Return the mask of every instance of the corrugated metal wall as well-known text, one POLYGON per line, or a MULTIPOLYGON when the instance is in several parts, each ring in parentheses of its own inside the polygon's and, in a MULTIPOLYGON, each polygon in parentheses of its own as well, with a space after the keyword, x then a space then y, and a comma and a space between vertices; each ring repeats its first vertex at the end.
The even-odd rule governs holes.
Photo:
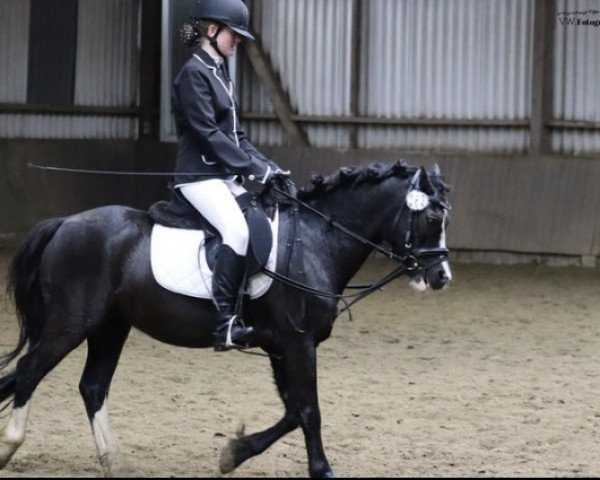
MULTIPOLYGON (((352 2, 348 0, 296 0, 292 1, 263 0, 252 2, 252 13, 256 27, 262 38, 274 67, 280 74, 284 88, 289 92, 292 104, 299 114, 332 115, 346 116, 350 114, 350 90, 352 2)), ((242 110, 263 113, 272 111, 265 92, 256 79, 250 74, 248 64, 242 67, 243 94, 241 100, 242 110)), ((332 125, 308 126, 307 130, 314 146, 346 147, 349 143, 349 127, 332 125)), ((286 138, 279 127, 270 125, 266 122, 252 122, 246 124, 248 132, 256 141, 274 145, 282 144, 286 138)))
MULTIPOLYGON (((377 119, 386 119, 526 121, 529 115, 534 0, 363 0, 360 94, 358 112, 351 112, 351 41, 353 0, 248 0, 260 35, 298 114, 347 117, 355 113, 377 119)), ((125 107, 137 104, 138 29, 140 0, 79 0, 75 105, 110 107, 125 107)), ((554 70, 554 120, 600 122, 600 28, 556 24, 554 70)), ((529 128, 517 127, 363 125, 358 128, 357 147, 440 150, 467 150, 515 153, 528 151, 529 128)), ((0 117, 0 138, 137 138, 137 119, 103 115, 85 117, 3 113, 0 117)), ((26 101, 28 48, 29 0, 0 0, 0 103, 22 103, 26 101)), ((600 152, 600 131, 591 129, 554 128, 551 144, 555 152, 566 154, 588 154, 600 152)), ((246 64, 241 65, 241 103, 243 112, 273 113, 266 94, 246 64)), ((349 148, 354 126, 310 123, 304 125, 314 146, 349 148)), ((246 121, 247 131, 256 143, 281 146, 287 138, 277 121, 246 121)), ((597 0, 556 0, 557 11, 586 11, 600 8, 597 0)))
MULTIPOLYGON (((555 120, 568 120, 600 122, 600 26, 571 25, 557 21, 555 28, 554 90, 553 115, 555 120)), ((559 129, 552 134, 552 146, 554 151, 566 154, 582 154, 600 151, 600 131, 565 129, 559 129)), ((600 2, 596 0, 557 0, 557 12, 587 12, 591 10, 600 10, 600 2)), ((593 19, 597 20, 600 15, 570 15, 570 18, 593 19)))
MULTIPOLYGON (((371 0, 366 3, 368 20, 363 39, 365 47, 362 69, 361 114, 382 118, 522 120, 529 116, 529 100, 532 14, 533 2, 518 0, 428 0, 415 2, 410 0, 371 0)), ((359 145, 366 147, 387 147, 484 150, 512 152, 524 151, 529 143, 526 129, 505 128, 403 127, 365 127, 361 132, 359 145)))
POLYGON ((28 36, 28 27, 30 6, 28 1, 18 0, 1 0, 0 5, 0 23, 2 27, 0 31, 0 102, 13 103, 21 103, 26 101, 27 88, 28 36))
MULTIPOLYGON (((532 14, 533 0, 421 0, 368 0, 364 2, 361 70, 360 115, 380 118, 524 120, 529 116, 532 14)), ((262 0, 254 3, 257 28, 295 108, 301 114, 324 115, 350 115, 350 77, 351 60, 350 41, 352 0, 294 0, 288 1, 262 0)), ((464 149, 518 152, 528 149, 529 135, 526 128, 399 127, 386 125, 359 128, 359 147, 382 147, 464 149)), ((312 145, 349 147, 348 127, 310 126, 308 130, 312 145)), ((270 108, 265 94, 250 77, 245 67, 242 104, 245 111, 268 112, 270 108)), ((266 122, 253 122, 250 128, 254 139, 278 145, 285 139, 280 129, 267 126, 266 122)))
POLYGON ((423 1, 399 0, 376 0, 367 2, 369 22, 363 39, 367 47, 363 68, 363 86, 366 94, 362 98, 360 113, 386 117, 403 116, 420 118, 525 119, 529 113, 529 67, 531 55, 532 1, 512 0, 427 0, 423 1))
MULTIPOLYGON (((124 107, 137 105, 137 85, 139 0, 79 0, 76 75, 74 105, 110 107, 124 107)), ((131 139, 137 138, 137 119, 119 116, 101 115, 95 116, 16 114, 2 114, 0 118, 0 138, 131 139)), ((13 21, 1 23, 9 26, 9 33, 0 32, 0 61, 3 67, 0 71, 0 102, 26 103, 27 65, 27 46, 29 22, 29 2, 21 0, 1 0, 0 11, 7 10, 13 21)))
MULTIPOLYGON (((363 17, 359 115, 379 119, 518 121, 522 126, 427 126, 363 125, 358 128, 358 147, 441 150, 463 150, 514 153, 527 152, 530 141, 529 127, 522 125, 530 117, 534 6, 533 0, 363 0, 363 17)), ((350 107, 352 0, 334 0, 323 2, 316 0, 253 0, 256 27, 291 99, 293 106, 299 114, 348 116, 350 107)), ((555 59, 554 120, 600 121, 600 27, 565 27, 556 23, 555 59)), ((554 151, 569 154, 600 153, 600 130, 556 129, 552 138, 554 151)), ((273 113, 266 94, 253 76, 248 65, 244 64, 242 70, 241 104, 244 112, 273 113)), ((304 124, 313 146, 350 147, 349 126, 304 124)), ((255 141, 270 145, 282 145, 287 137, 276 122, 256 120, 246 126, 255 141)), ((556 12, 600 10, 599 0, 557 0, 556 12)))
POLYGON ((42 115, 30 114, 0 114, 0 138, 62 139, 107 139, 120 140, 135 139, 137 135, 137 120, 130 118, 87 115, 83 116, 65 115, 54 115, 46 114, 42 115))
POLYGON ((135 106, 137 93, 136 84, 138 44, 137 39, 139 12, 139 0, 79 0, 78 39, 76 73, 75 105, 113 106, 135 106))

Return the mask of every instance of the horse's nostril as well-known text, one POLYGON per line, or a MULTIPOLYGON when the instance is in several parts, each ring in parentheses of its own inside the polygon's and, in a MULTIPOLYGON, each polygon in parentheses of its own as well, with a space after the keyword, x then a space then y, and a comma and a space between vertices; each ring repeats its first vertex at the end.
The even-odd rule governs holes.
POLYGON ((446 280, 447 278, 447 276, 444 270, 439 270, 437 273, 438 279, 441 280, 446 280))

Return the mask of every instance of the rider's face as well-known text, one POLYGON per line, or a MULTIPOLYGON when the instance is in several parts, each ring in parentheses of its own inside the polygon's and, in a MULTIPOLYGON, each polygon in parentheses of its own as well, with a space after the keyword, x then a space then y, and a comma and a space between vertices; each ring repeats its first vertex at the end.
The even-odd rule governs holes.
MULTIPOLYGON (((219 33, 217 40, 217 44, 221 52, 227 57, 229 57, 235 54, 237 45, 242 41, 242 37, 236 33, 228 27, 223 27, 219 33)), ((211 25, 209 28, 209 36, 214 36, 217 32, 218 27, 215 25, 211 25)))

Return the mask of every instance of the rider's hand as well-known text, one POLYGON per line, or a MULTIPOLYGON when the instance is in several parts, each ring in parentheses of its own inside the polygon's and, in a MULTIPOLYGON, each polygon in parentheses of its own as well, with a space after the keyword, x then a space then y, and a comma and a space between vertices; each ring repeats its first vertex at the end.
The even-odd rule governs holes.
POLYGON ((291 172, 289 170, 285 171, 278 165, 273 161, 269 159, 265 159, 267 164, 275 174, 280 174, 289 175, 291 172))
POLYGON ((291 178, 291 172, 279 170, 280 171, 276 172, 271 181, 271 185, 275 186, 275 187, 291 196, 296 197, 297 192, 297 188, 294 182, 291 178))
POLYGON ((275 182, 281 177, 289 177, 291 173, 289 170, 285 171, 272 162, 269 163, 271 164, 267 166, 267 170, 262 178, 254 175, 249 175, 249 180, 256 181, 265 185, 275 182))
POLYGON ((255 180, 265 185, 274 187, 290 195, 296 196, 297 189, 295 184, 290 177, 292 171, 285 171, 276 166, 276 169, 272 169, 269 165, 269 169, 263 178, 257 178, 252 175, 248 177, 251 180, 255 180))

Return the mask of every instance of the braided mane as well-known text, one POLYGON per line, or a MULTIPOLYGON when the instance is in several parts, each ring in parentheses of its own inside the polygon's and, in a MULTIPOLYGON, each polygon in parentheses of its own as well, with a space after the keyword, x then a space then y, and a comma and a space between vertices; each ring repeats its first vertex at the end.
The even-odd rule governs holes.
POLYGON ((331 192, 341 186, 357 185, 369 182, 372 183, 379 183, 389 177, 396 176, 403 178, 407 178, 416 172, 416 167, 410 167, 400 160, 392 165, 386 164, 375 163, 362 167, 343 167, 336 173, 325 177, 319 173, 312 176, 310 185, 300 189, 298 193, 298 198, 304 201, 312 199, 322 194, 331 192))

